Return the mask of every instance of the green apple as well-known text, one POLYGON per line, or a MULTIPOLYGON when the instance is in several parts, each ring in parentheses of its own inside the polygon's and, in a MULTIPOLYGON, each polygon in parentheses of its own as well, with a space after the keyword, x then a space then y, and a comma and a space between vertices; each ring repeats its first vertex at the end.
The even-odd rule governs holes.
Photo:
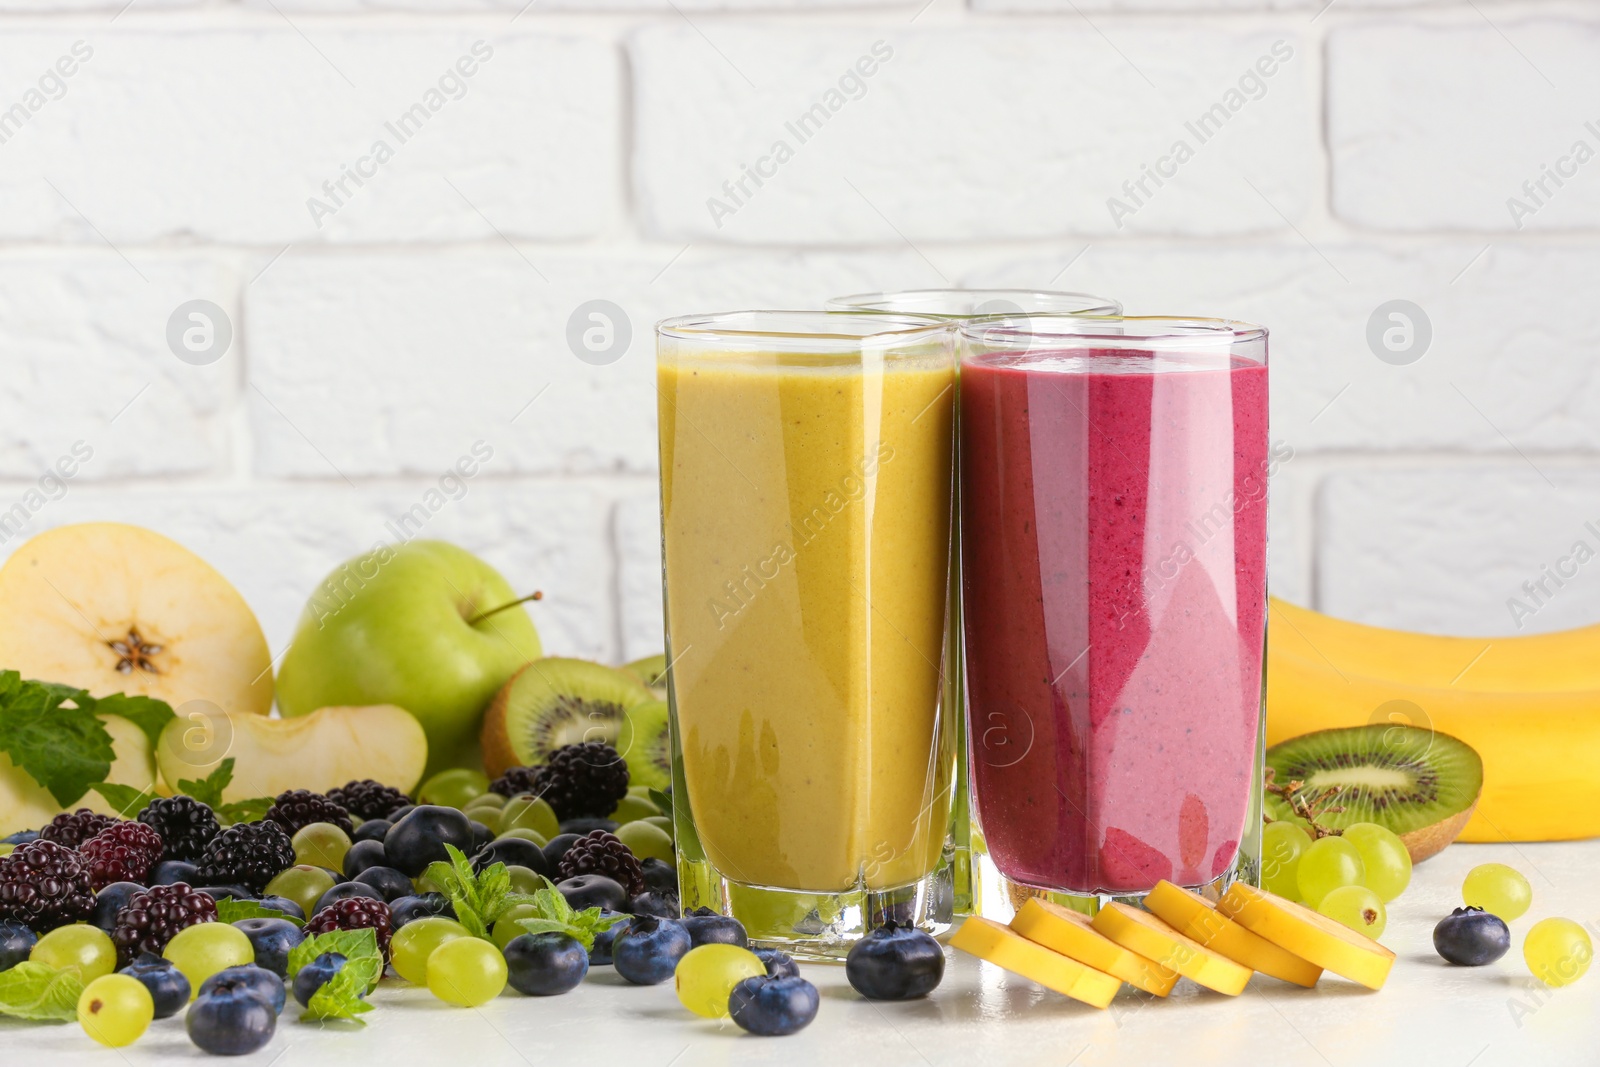
POLYGON ((532 621, 501 574, 470 553, 446 542, 418 540, 395 547, 381 546, 340 566, 321 583, 305 609, 278 676, 277 700, 284 716, 303 716, 329 705, 395 704, 408 710, 423 726, 429 744, 428 776, 450 767, 481 764, 476 745, 483 713, 495 694, 520 667, 542 655, 541 642, 532 621))

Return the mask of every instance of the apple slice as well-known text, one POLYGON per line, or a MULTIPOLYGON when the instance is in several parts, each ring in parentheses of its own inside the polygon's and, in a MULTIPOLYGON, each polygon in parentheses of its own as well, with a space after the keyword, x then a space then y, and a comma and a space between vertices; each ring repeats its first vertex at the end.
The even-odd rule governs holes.
POLYGON ((121 693, 151 696, 180 709, 191 701, 204 700, 227 711, 266 715, 274 696, 270 651, 256 617, 237 590, 209 564, 170 539, 138 526, 110 523, 91 523, 54 528, 27 541, 0 568, 0 667, 19 671, 25 678, 77 686, 98 697, 121 693))
MULTIPOLYGON (((0 838, 19 831, 39 829, 63 810, 50 793, 0 752, 0 838)), ((114 756, 107 780, 112 783, 129 786, 143 791, 153 791, 156 783, 156 769, 149 741, 145 733, 130 720, 116 715, 99 715, 111 738, 114 756)), ((91 790, 72 808, 86 807, 101 813, 131 817, 138 813, 117 811, 97 793, 91 790)))
POLYGON ((372 779, 409 793, 421 779, 428 757, 428 743, 422 726, 408 711, 393 704, 347 707, 326 707, 301 718, 277 719, 251 715, 230 715, 215 709, 194 708, 170 722, 163 731, 155 756, 167 788, 177 791, 179 780, 204 778, 229 756, 235 760, 232 779, 223 794, 226 802, 277 795, 292 788, 322 792, 362 779, 372 779))

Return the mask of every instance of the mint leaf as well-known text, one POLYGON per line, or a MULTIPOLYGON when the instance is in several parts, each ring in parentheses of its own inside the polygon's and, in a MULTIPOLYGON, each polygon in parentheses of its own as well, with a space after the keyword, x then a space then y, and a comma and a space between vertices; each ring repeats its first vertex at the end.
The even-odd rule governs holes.
POLYGON ((262 820, 274 803, 274 798, 263 797, 222 804, 215 807, 215 813, 223 823, 230 825, 242 822, 253 822, 262 820))
POLYGON ((275 909, 264 906, 258 902, 223 898, 216 901, 217 921, 224 923, 233 923, 240 920, 258 918, 282 918, 301 928, 306 924, 303 920, 275 909))
POLYGON ((535 916, 516 921, 528 933, 560 932, 575 937, 587 951, 593 948, 596 936, 628 917, 620 914, 604 915, 599 907, 575 911, 561 894, 546 881, 546 887, 536 892, 529 901, 538 910, 535 916))
POLYGON ((223 792, 231 782, 235 760, 231 757, 224 759, 214 771, 202 780, 190 780, 180 779, 178 783, 179 791, 214 809, 223 805, 223 792))
POLYGON ((378 947, 376 932, 371 929, 337 930, 306 938, 291 950, 287 962, 288 974, 291 979, 306 965, 325 953, 336 953, 347 957, 347 967, 361 960, 368 960, 367 967, 376 962, 376 968, 370 981, 375 982, 382 969, 382 957, 378 947))
POLYGON ((37 1021, 71 1021, 77 1018, 77 1002, 85 986, 75 967, 58 971, 33 961, 23 961, 0 974, 0 1014, 37 1021))
POLYGON ((505 864, 497 862, 477 873, 473 871, 471 861, 456 846, 445 843, 449 861, 434 861, 424 872, 424 879, 432 881, 450 899, 458 921, 475 937, 489 940, 492 927, 512 906, 533 902, 534 898, 526 894, 511 892, 510 876, 505 864))
POLYGON ((90 787, 96 792, 125 819, 132 819, 157 797, 153 792, 115 783, 103 782, 90 787))
POLYGON ((648 791, 649 798, 658 808, 662 814, 669 816, 673 815, 673 806, 671 797, 661 790, 652 787, 648 791))
POLYGON ((302 1018, 308 1021, 331 1019, 346 1019, 360 1022, 357 1016, 373 1010, 373 1005, 363 1000, 368 986, 368 979, 357 966, 355 961, 346 963, 330 980, 322 985, 311 997, 302 1018))
POLYGON ((112 741, 102 722, 93 713, 94 700, 85 691, 68 686, 23 680, 17 671, 0 671, 0 750, 49 792, 62 807, 72 807, 88 790, 92 784, 106 780, 113 756, 112 741))
POLYGON ((98 714, 110 714, 125 718, 139 727, 149 740, 153 751, 159 743, 161 734, 166 724, 176 717, 170 705, 158 699, 140 695, 131 696, 119 693, 95 700, 93 710, 98 714))

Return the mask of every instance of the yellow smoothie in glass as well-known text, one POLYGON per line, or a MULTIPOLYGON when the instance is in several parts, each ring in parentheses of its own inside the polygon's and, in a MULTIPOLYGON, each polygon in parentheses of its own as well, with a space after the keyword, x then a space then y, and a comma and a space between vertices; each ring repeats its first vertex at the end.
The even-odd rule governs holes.
POLYGON ((904 886, 932 872, 947 830, 951 782, 939 731, 950 540, 955 368, 946 356, 845 357, 756 351, 701 353, 681 344, 659 364, 664 555, 678 747, 694 825, 707 858, 725 878, 748 885, 823 893, 904 886))

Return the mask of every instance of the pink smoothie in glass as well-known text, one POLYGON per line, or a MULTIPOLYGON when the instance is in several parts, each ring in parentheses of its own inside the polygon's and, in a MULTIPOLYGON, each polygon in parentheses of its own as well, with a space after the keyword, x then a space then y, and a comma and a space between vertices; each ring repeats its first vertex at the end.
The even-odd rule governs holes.
POLYGON ((1267 367, 1226 351, 1203 355, 1091 348, 973 356, 960 369, 966 666, 973 796, 987 850, 1002 874, 1018 883, 1080 893, 1142 893, 1163 878, 1194 887, 1223 874, 1236 858, 1250 800, 1260 717, 1266 600, 1267 367))

